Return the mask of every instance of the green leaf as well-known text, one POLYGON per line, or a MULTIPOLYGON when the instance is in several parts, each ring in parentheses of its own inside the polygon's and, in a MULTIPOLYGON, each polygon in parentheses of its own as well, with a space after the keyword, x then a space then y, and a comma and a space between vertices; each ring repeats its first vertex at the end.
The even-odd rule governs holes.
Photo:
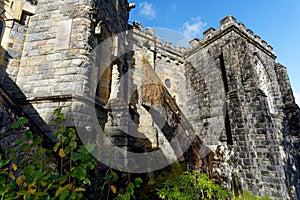
POLYGON ((134 186, 132 182, 130 182, 126 189, 126 193, 130 193, 128 194, 133 195, 134 191, 134 186))
POLYGON ((94 162, 90 161, 87 162, 82 164, 84 165, 82 166, 89 167, 90 169, 94 169, 95 165, 94 162))
POLYGON ((43 176, 44 175, 43 170, 42 168, 38 168, 38 169, 34 175, 35 179, 37 179, 37 180, 43 176))
POLYGON ((127 193, 127 191, 123 196, 124 200, 130 200, 130 195, 131 197, 130 193, 127 193))
POLYGON ((27 177, 31 177, 32 176, 34 172, 35 166, 31 165, 28 166, 23 169, 23 174, 27 177))
POLYGON ((15 145, 18 145, 26 140, 26 136, 24 136, 19 139, 15 141, 15 145))
POLYGON ((54 111, 54 114, 58 116, 61 114, 62 108, 60 107, 58 109, 57 107, 54 111))
POLYGON ((28 191, 22 190, 16 193, 19 193, 17 194, 24 195, 28 195, 29 194, 28 191))
POLYGON ((55 123, 58 124, 62 123, 64 119, 64 115, 62 113, 61 115, 56 117, 55 119, 55 123))
POLYGON ((35 196, 38 196, 39 197, 48 195, 48 193, 44 192, 37 192, 36 191, 35 196))
POLYGON ((66 126, 59 126, 57 131, 61 134, 65 133, 67 129, 66 126))
POLYGON ((27 143, 25 143, 21 145, 18 150, 20 152, 25 150, 31 145, 27 143))
POLYGON ((91 185, 91 181, 86 177, 84 180, 85 183, 86 181, 86 184, 91 185))
POLYGON ((26 158, 24 158, 20 161, 19 166, 21 166, 29 159, 25 157, 26 158))
POLYGON ((70 153, 71 149, 69 146, 66 146, 65 150, 65 154, 68 155, 70 153))
POLYGON ((113 170, 112 173, 113 181, 116 182, 118 181, 118 176, 113 170))
POLYGON ((65 190, 61 193, 60 198, 62 200, 66 199, 66 198, 68 195, 69 194, 69 190, 65 190))
POLYGON ((81 146, 79 150, 78 151, 78 152, 83 154, 86 155, 90 154, 90 152, 94 150, 96 146, 95 144, 88 144, 90 145, 82 146, 81 146))
POLYGON ((86 175, 86 169, 82 167, 75 167, 73 170, 73 177, 77 177, 80 181, 81 180, 85 179, 86 175))
POLYGON ((1 168, 6 165, 12 160, 9 159, 7 160, 0 161, 0 168, 1 168))
POLYGON ((69 158, 73 161, 75 161, 80 160, 86 157, 84 156, 86 155, 75 153, 76 152, 72 153, 71 157, 69 158))
POLYGON ((141 187, 140 186, 143 182, 143 180, 139 177, 137 178, 135 178, 134 183, 135 187, 137 188, 141 187))
POLYGON ((104 178, 105 182, 111 179, 110 170, 111 170, 113 169, 109 169, 106 173, 104 178))
POLYGON ((79 192, 87 191, 85 189, 81 187, 77 187, 77 189, 76 187, 74 191, 79 192))
POLYGON ((57 152, 58 149, 61 144, 60 142, 59 142, 55 144, 53 148, 53 151, 56 152, 57 152))
POLYGON ((68 137, 72 140, 76 140, 77 137, 76 132, 74 128, 69 128, 68 131, 68 137))
POLYGON ((67 190, 65 189, 67 188, 62 187, 58 188, 55 194, 55 196, 57 196, 61 194, 63 190, 67 190))
POLYGON ((71 150, 72 150, 76 149, 77 145, 77 142, 75 141, 70 141, 69 146, 70 144, 71 150))
POLYGON ((72 184, 68 184, 68 185, 63 186, 65 187, 59 187, 56 192, 55 195, 56 196, 62 195, 61 196, 60 200, 64 195, 64 198, 67 197, 65 195, 69 193, 69 191, 68 190, 72 188, 72 184), (67 193, 64 193, 64 191, 68 191, 67 193))
POLYGON ((57 139, 59 135, 63 135, 66 131, 66 126, 59 126, 55 134, 54 135, 57 139))
POLYGON ((2 177, 1 175, 0 178, 0 185, 4 184, 6 182, 6 178, 2 177))
POLYGON ((52 174, 51 174, 54 170, 52 168, 48 168, 43 175, 43 177, 41 177, 41 181, 48 181, 52 174))
POLYGON ((42 138, 38 136, 33 139, 33 144, 31 144, 32 148, 34 146, 36 146, 42 143, 43 142, 43 138, 42 138))
POLYGON ((28 119, 24 118, 25 117, 20 117, 16 123, 11 126, 11 128, 15 128, 14 129, 21 127, 21 126, 26 124, 27 122, 28 124, 28 119))
POLYGON ((24 131, 24 132, 28 140, 32 139, 33 135, 33 133, 31 131, 27 130, 24 131))
POLYGON ((66 136, 62 135, 60 137, 61 142, 65 144, 67 143, 68 139, 66 136))
POLYGON ((123 194, 118 194, 116 198, 113 200, 123 200, 124 198, 123 194))

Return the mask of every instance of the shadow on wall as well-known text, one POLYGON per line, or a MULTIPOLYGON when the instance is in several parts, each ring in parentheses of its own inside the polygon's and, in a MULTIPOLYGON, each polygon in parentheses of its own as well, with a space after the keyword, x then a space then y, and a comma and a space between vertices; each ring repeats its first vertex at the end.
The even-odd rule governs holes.
MULTIPOLYGON (((7 62, 2 62, 0 69, 0 152, 6 148, 7 146, 13 144, 17 140, 20 135, 20 130, 15 130, 11 128, 11 125, 17 121, 19 117, 24 117, 29 120, 29 124, 30 130, 34 133, 39 135, 44 138, 44 143, 45 147, 50 147, 55 144, 56 139, 51 135, 50 136, 51 130, 44 121, 39 115, 35 109, 26 99, 26 96, 22 92, 18 86, 9 76, 6 71, 7 64, 11 58, 6 56, 7 62)), ((1 45, 0 50, 2 52, 6 52, 1 45)))
POLYGON ((283 133, 283 137, 282 141, 285 154, 286 160, 285 168, 286 182, 291 199, 300 199, 300 143, 300 112, 299 107, 296 105, 289 107, 285 108, 288 117, 283 120, 282 126, 285 127, 285 132, 283 133))

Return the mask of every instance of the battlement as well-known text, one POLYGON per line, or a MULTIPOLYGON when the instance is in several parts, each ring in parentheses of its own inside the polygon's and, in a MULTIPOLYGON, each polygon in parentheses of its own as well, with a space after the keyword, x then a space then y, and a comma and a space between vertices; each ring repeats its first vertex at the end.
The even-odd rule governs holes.
POLYGON ((274 55, 273 47, 269 45, 266 41, 262 40, 259 36, 254 34, 252 30, 246 27, 243 23, 239 22, 237 22, 236 18, 230 15, 228 15, 228 16, 221 20, 220 21, 221 26, 217 29, 212 28, 212 27, 203 32, 204 38, 200 40, 199 39, 195 39, 190 42, 190 46, 189 49, 193 51, 196 49, 206 46, 211 43, 218 39, 232 30, 239 34, 243 37, 247 38, 250 42, 265 52, 273 58, 276 58, 275 53, 274 55))
POLYGON ((148 42, 148 46, 152 43, 152 48, 157 48, 166 50, 174 53, 178 55, 182 55, 186 53, 197 51, 197 49, 202 48, 208 45, 231 31, 234 31, 243 37, 248 38, 249 42, 253 44, 259 48, 270 56, 275 59, 276 55, 274 54, 273 47, 264 40, 259 37, 261 36, 256 35, 252 30, 248 28, 241 22, 237 22, 236 18, 230 15, 219 21, 221 26, 217 29, 211 27, 207 29, 207 30, 203 32, 204 37, 201 39, 195 38, 189 42, 189 48, 185 48, 180 46, 174 46, 169 40, 163 43, 163 39, 155 35, 155 30, 149 27, 145 29, 139 28, 133 28, 134 33, 152 42, 148 42))
MULTIPOLYGON (((148 40, 147 46, 148 45, 150 45, 150 49, 155 48, 157 48, 171 52, 172 52, 178 55, 181 55, 187 51, 187 49, 178 45, 174 46, 172 42, 170 41, 163 42, 163 38, 160 37, 155 35, 155 30, 149 27, 148 27, 144 29, 140 28, 133 28, 134 35, 135 34, 148 40)), ((143 46, 142 43, 141 46, 143 46)))

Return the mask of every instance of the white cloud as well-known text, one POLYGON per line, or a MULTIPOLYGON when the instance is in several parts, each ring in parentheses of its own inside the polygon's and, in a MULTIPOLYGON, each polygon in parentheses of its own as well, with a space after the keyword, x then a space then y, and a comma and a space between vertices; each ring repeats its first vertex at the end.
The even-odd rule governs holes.
POLYGON ((146 1, 142 2, 139 5, 140 14, 146 18, 150 20, 155 19, 156 17, 156 12, 154 8, 153 4, 150 3, 146 1))
POLYGON ((300 105, 300 92, 294 92, 294 94, 295 100, 299 107, 300 105))
POLYGON ((183 33, 183 34, 189 37, 193 38, 198 37, 203 33, 204 29, 207 24, 208 23, 206 23, 202 21, 200 16, 196 16, 198 17, 193 18, 192 17, 190 21, 186 21, 183 25, 183 29, 182 27, 183 33))
POLYGON ((196 16, 198 17, 192 18, 188 21, 184 22, 183 27, 182 25, 181 31, 184 35, 184 38, 181 40, 179 42, 180 45, 187 47, 189 42, 194 38, 199 38, 202 34, 207 23, 206 23, 202 21, 200 16, 196 16))

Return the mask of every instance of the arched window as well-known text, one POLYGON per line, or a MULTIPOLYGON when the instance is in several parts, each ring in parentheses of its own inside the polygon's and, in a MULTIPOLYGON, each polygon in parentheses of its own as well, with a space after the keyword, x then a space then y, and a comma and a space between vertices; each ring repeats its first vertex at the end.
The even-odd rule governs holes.
POLYGON ((101 101, 104 106, 108 101, 110 97, 111 92, 112 78, 112 65, 111 61, 112 49, 112 42, 109 38, 111 37, 111 33, 107 26, 104 23, 100 22, 96 28, 95 34, 96 38, 97 50, 97 56, 96 60, 98 71, 98 80, 96 92, 96 98, 101 101))
POLYGON ((266 95, 269 108, 269 109, 271 113, 275 113, 273 98, 270 91, 269 86, 270 86, 270 82, 268 74, 264 66, 258 57, 257 56, 255 60, 256 64, 256 70, 258 78, 258 85, 259 89, 261 89, 265 95, 266 95))
POLYGON ((2 41, 3 41, 4 30, 5 28, 5 23, 3 19, 1 17, 0 20, 0 65, 2 65, 5 55, 5 51, 3 47, 2 41))
POLYGON ((2 37, 5 25, 4 21, 0 18, 0 43, 2 41, 2 37))

